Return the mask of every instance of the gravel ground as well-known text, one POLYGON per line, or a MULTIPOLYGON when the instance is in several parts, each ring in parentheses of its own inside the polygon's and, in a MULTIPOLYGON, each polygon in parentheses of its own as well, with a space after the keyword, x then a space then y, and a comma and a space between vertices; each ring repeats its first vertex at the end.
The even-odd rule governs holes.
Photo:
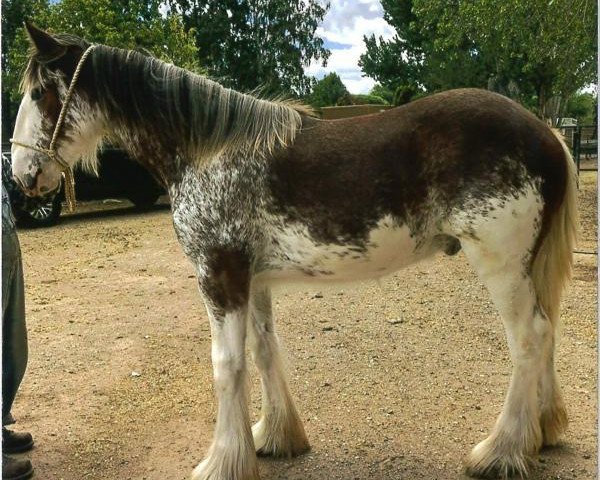
MULTIPOLYGON (((30 454, 39 478, 73 480, 186 479, 209 445, 216 412, 211 379, 209 326, 193 275, 175 239, 167 206, 140 215, 122 202, 84 204, 55 228, 20 231, 26 277, 30 354, 29 369, 14 407, 18 429, 32 431, 37 445, 30 454)), ((312 445, 311 452, 291 461, 259 459, 262 479, 462 479, 462 459, 475 444, 486 436, 500 411, 509 378, 510 364, 502 326, 488 295, 461 254, 451 258, 440 256, 379 281, 324 288, 308 285, 274 291, 279 332, 287 351, 291 387, 312 445)), ((535 463, 531 479, 591 479, 596 477, 597 359, 596 173, 584 172, 581 179, 582 238, 577 253, 574 280, 563 304, 562 339, 557 352, 558 369, 570 415, 570 427, 559 447, 542 451, 535 463)), ((254 417, 259 412, 259 387, 253 368, 251 405, 254 417)))

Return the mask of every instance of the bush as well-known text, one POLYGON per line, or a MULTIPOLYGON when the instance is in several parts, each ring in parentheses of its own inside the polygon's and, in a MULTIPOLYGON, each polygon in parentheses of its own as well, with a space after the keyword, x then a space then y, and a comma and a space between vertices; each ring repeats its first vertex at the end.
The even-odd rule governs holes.
POLYGON ((394 97, 394 105, 398 106, 408 103, 416 97, 420 93, 418 89, 414 86, 410 85, 402 85, 396 89, 394 97))
POLYGON ((382 105, 386 105, 387 103, 382 97, 374 95, 368 94, 359 94, 355 95, 351 95, 353 105, 375 104, 382 105))
POLYGON ((338 75, 334 72, 332 72, 316 83, 311 94, 307 98, 308 103, 314 107, 319 108, 329 106, 339 105, 340 99, 349 95, 348 91, 338 75))
POLYGON ((577 93, 570 97, 562 117, 569 117, 578 119, 578 124, 584 125, 594 124, 597 119, 596 115, 597 99, 593 94, 585 92, 587 93, 577 93))

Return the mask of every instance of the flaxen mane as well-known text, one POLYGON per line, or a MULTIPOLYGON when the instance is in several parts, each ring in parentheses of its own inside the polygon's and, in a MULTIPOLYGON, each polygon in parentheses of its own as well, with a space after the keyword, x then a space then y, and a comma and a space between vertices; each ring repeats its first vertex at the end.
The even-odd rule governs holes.
MULTIPOLYGON (((94 50, 88 60, 93 68, 86 87, 88 94, 97 101, 101 111, 114 122, 110 128, 120 131, 143 131, 151 138, 180 156, 200 164, 219 155, 240 152, 250 156, 269 154, 273 149, 291 144, 302 123, 301 114, 312 114, 308 107, 290 100, 266 100, 225 88, 210 79, 137 52, 99 45, 94 50)), ((42 58, 34 52, 30 58, 21 88, 26 91, 36 84, 46 85, 52 73, 44 66, 55 59, 42 58)), ((65 47, 74 46, 87 49, 88 43, 77 37, 63 34, 55 36, 65 47)))

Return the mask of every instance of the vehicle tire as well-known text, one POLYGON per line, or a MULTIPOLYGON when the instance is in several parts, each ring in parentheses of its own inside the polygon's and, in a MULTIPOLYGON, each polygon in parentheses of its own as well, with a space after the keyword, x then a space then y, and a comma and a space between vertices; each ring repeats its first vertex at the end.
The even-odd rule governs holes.
POLYGON ((139 191, 129 195, 128 198, 134 205, 138 210, 146 210, 152 207, 156 202, 160 196, 160 194, 154 191, 139 191))
POLYGON ((47 227, 55 225, 58 221, 62 208, 61 196, 57 195, 55 197, 46 201, 28 205, 15 214, 20 225, 34 228, 39 227, 47 227))

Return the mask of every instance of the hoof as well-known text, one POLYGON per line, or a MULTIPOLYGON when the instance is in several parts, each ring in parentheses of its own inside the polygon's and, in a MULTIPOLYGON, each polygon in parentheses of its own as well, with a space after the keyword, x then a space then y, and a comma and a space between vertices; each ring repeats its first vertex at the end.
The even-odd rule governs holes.
POLYGON ((310 446, 308 442, 304 442, 306 443, 283 446, 269 445, 267 444, 261 447, 257 448, 256 453, 258 457, 287 458, 292 458, 304 454, 310 450, 310 446))
POLYGON ((496 445, 488 438, 476 446, 472 451, 465 463, 467 475, 476 478, 494 479, 523 478, 528 477, 528 469, 530 461, 529 457, 522 453, 514 450, 509 450, 496 445))
POLYGON ((310 446, 302 425, 298 422, 291 427, 288 424, 288 428, 268 429, 264 418, 253 426, 252 430, 257 455, 263 457, 286 458, 291 458, 302 454, 310 450, 310 446))
POLYGON ((554 446, 557 444, 562 433, 566 431, 568 424, 568 420, 566 410, 562 401, 561 403, 546 411, 542 411, 540 422, 543 438, 543 446, 554 446))
POLYGON ((260 480, 256 458, 253 453, 251 457, 245 458, 230 456, 220 456, 212 454, 199 464, 193 471, 190 480, 260 480))

